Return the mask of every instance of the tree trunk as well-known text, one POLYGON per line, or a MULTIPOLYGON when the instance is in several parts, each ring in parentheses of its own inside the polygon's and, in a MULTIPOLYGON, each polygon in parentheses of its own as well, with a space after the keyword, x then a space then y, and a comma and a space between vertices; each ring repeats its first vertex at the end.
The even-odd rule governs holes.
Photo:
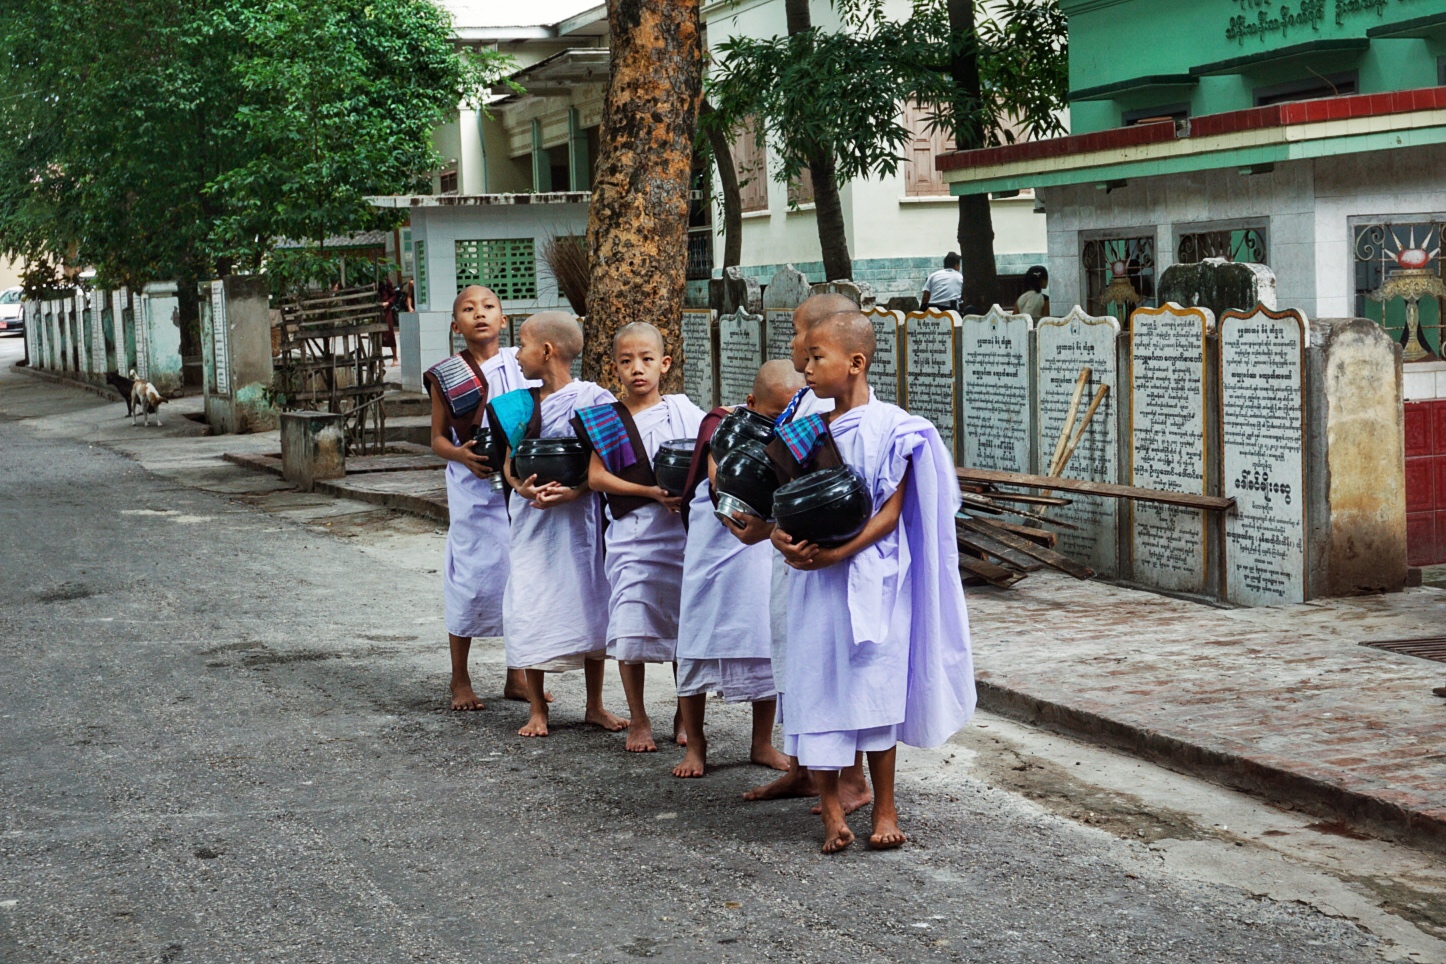
MULTIPOLYGON (((832 143, 824 142, 808 153, 808 163, 814 191, 815 217, 826 280, 852 280, 852 266, 836 173, 832 143)), ((812 27, 808 0, 786 0, 785 7, 788 34, 792 36, 808 31, 812 27)))
MULTIPOLYGON (((982 312, 998 299, 999 288, 994 250, 994 234, 990 203, 987 193, 959 196, 957 234, 963 279, 961 306, 973 306, 982 312)), ((960 121, 956 136, 956 147, 961 150, 973 150, 984 146, 982 119, 979 115, 981 101, 974 0, 946 0, 951 31, 969 36, 971 42, 951 58, 951 73, 957 91, 956 118, 960 121)))
POLYGON ((610 361, 613 336, 621 326, 640 320, 660 327, 675 364, 663 383, 664 392, 681 391, 683 358, 680 323, 685 291, 688 211, 693 147, 701 88, 702 50, 698 0, 657 3, 646 0, 608 0, 612 68, 603 110, 587 231, 590 271, 583 376, 615 389, 619 387, 610 361))
MULTIPOLYGON (((713 125, 708 126, 709 142, 717 167, 722 199, 724 227, 724 249, 721 268, 739 265, 741 261, 742 224, 740 187, 727 133, 713 125)), ((705 98, 700 104, 700 117, 714 113, 712 107, 705 98)))

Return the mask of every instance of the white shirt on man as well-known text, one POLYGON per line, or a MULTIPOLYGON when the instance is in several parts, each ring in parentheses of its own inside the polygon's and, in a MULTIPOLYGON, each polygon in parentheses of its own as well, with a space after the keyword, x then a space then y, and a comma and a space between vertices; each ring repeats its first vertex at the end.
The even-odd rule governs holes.
POLYGON ((963 276, 958 270, 950 268, 942 268, 927 276, 923 291, 929 295, 929 304, 933 306, 944 304, 957 304, 962 294, 963 276))

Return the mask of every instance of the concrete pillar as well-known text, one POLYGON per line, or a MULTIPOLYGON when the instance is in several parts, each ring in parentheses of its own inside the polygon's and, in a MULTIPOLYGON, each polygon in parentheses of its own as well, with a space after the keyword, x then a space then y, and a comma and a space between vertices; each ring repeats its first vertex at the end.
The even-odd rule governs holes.
POLYGON ((141 300, 142 305, 137 314, 137 356, 144 367, 137 366, 141 376, 152 383, 164 394, 176 393, 182 386, 183 364, 180 349, 179 301, 175 282, 146 284, 141 300))
POLYGON ((267 431, 276 427, 276 411, 267 396, 273 376, 270 330, 269 280, 260 276, 232 276, 204 287, 208 296, 201 303, 204 378, 203 389, 207 421, 216 432, 224 434, 267 431))
POLYGON ((550 161, 546 150, 543 146, 541 120, 534 118, 531 123, 531 155, 533 178, 533 191, 537 193, 548 192, 552 190, 550 161))
POLYGON ((283 412, 280 417, 283 477, 303 491, 312 491, 315 481, 343 477, 345 473, 345 435, 343 415, 314 411, 283 412))

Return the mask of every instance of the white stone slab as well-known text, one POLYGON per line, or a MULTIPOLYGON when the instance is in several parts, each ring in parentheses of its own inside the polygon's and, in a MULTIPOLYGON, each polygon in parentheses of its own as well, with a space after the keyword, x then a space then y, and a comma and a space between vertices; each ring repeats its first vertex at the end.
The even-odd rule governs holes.
POLYGON ((879 401, 899 405, 901 396, 900 345, 905 317, 904 312, 888 310, 875 306, 863 311, 873 325, 876 342, 875 352, 870 369, 869 381, 879 401))
POLYGON ((149 358, 151 298, 147 293, 142 292, 136 296, 136 305, 133 313, 136 343, 135 369, 139 378, 143 380, 149 380, 150 356, 149 358))
POLYGON ((791 343, 793 335, 793 310, 810 295, 810 286, 806 276, 789 264, 778 270, 769 281, 761 296, 765 323, 765 336, 764 348, 766 360, 787 359, 791 358, 791 343))
MULTIPOLYGON (((1081 371, 1087 367, 1091 374, 1081 395, 1072 435, 1077 435, 1091 401, 1102 385, 1109 388, 1061 475, 1072 479, 1119 483, 1119 378, 1117 346, 1120 329, 1118 320, 1110 316, 1089 316, 1078 305, 1064 318, 1043 317, 1037 324, 1035 397, 1037 450, 1036 469, 1039 475, 1047 472, 1081 371)), ((1101 576, 1111 579, 1119 574, 1119 499, 1070 493, 1072 504, 1049 510, 1049 516, 1078 525, 1078 530, 1059 529, 1059 551, 1087 564, 1101 576)))
POLYGON ((758 370, 763 365, 763 316, 749 313, 740 307, 735 313, 722 315, 718 320, 719 392, 719 404, 734 405, 743 403, 750 392, 758 370))
MULTIPOLYGON (((1131 381, 1131 485, 1195 494, 1206 494, 1205 338, 1215 324, 1210 310, 1168 304, 1160 308, 1140 308, 1132 314, 1131 381)), ((1132 543, 1135 581, 1157 588, 1195 594, 1207 594, 1208 567, 1205 514, 1201 511, 1149 503, 1133 504, 1132 543)))
POLYGON ((103 374, 107 369, 107 362, 104 333, 103 310, 106 300, 104 292, 96 291, 87 294, 85 298, 86 310, 89 314, 90 338, 90 371, 97 374, 103 374))
POLYGON ((1225 516, 1224 576, 1227 600, 1253 606, 1298 603, 1306 599, 1306 502, 1304 484, 1304 358, 1307 323, 1299 311, 1274 312, 1260 306, 1251 312, 1226 312, 1220 320, 1220 406, 1224 496, 1236 498, 1237 509, 1225 516))
POLYGON ((959 332, 960 350, 960 418, 963 448, 962 463, 975 468, 1028 473, 1032 467, 1033 392, 1030 335, 1032 323, 1028 315, 1006 313, 996 304, 984 315, 963 315, 959 332))
POLYGON ((717 365, 715 355, 715 313, 708 309, 683 309, 680 325, 685 357, 683 373, 683 391, 697 405, 706 411, 718 405, 717 384, 717 365))
POLYGON ((958 394, 956 390, 958 357, 957 329, 961 321, 955 312, 932 310, 907 314, 904 321, 905 362, 904 407, 910 412, 925 418, 934 424, 949 451, 957 458, 958 394))
POLYGON ((134 365, 126 335, 125 311, 129 300, 127 290, 122 288, 111 293, 111 310, 115 343, 116 369, 119 374, 126 375, 134 365))
POLYGON ((210 290, 212 350, 213 354, 214 382, 216 394, 225 396, 231 393, 229 341, 229 321, 227 311, 224 281, 219 279, 211 282, 210 290))

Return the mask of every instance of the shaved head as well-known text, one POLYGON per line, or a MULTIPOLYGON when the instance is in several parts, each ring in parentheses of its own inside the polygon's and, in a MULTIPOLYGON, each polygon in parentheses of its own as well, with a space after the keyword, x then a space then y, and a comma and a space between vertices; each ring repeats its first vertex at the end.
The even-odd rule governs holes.
POLYGON ((556 354, 565 361, 571 362, 581 352, 583 345, 583 332, 580 324, 574 316, 562 311, 545 311, 530 316, 523 324, 519 332, 539 342, 551 344, 556 354))
POLYGON ((805 331, 831 315, 844 312, 858 313, 860 306, 852 299, 840 293, 822 293, 809 296, 794 309, 793 320, 796 331, 805 331))
POLYGON ((660 355, 666 354, 666 348, 663 336, 658 328, 648 322, 633 322, 619 328, 614 337, 613 344, 613 352, 616 357, 619 346, 625 339, 641 337, 650 338, 655 342, 660 355))
POLYGON ((876 349, 876 337, 872 323, 862 313, 856 311, 832 314, 815 325, 810 331, 810 342, 828 340, 848 354, 861 353, 870 363, 876 349))
POLYGON ((796 392, 806 386, 803 376, 795 370, 791 361, 784 359, 775 359, 764 364, 757 373, 752 390, 752 396, 756 407, 760 410, 772 413, 780 412, 785 408, 796 392))
POLYGON ((452 314, 455 319, 459 307, 465 298, 469 297, 471 294, 479 292, 497 298, 496 294, 491 289, 481 285, 469 285, 460 290, 454 300, 452 307, 452 314))

